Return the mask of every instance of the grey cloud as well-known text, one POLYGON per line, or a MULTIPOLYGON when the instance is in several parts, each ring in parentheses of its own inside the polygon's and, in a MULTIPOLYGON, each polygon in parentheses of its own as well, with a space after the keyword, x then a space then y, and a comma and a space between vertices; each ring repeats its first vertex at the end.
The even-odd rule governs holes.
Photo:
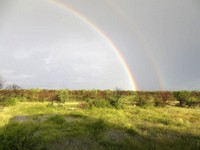
MULTIPOLYGON (((113 51, 101 36, 77 17, 72 14, 66 9, 48 1, 2 0, 0 3, 0 63, 3 68, 7 69, 7 75, 13 74, 10 70, 22 76, 29 75, 35 75, 30 80, 26 79, 23 86, 28 87, 62 88, 67 87, 76 89, 79 88, 109 88, 120 87, 126 89, 130 89, 130 84, 123 67, 113 51)), ((164 84, 164 90, 185 89, 196 90, 200 90, 199 83, 200 71, 199 67, 200 61, 200 45, 199 41, 200 37, 200 4, 198 0, 170 0, 166 1, 156 0, 122 0, 105 0, 97 1, 89 0, 85 1, 79 0, 74 1, 68 0, 60 0, 75 9, 87 18, 109 37, 120 51, 128 64, 136 82, 139 90, 160 90, 160 84, 164 84)), ((18 80, 19 84, 23 80, 18 80)))

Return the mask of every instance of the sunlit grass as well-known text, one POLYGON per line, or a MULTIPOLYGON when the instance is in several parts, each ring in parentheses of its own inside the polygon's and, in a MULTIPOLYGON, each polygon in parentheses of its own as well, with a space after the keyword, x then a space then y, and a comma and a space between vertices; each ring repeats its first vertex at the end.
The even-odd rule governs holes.
POLYGON ((52 107, 48 107, 48 102, 18 102, 16 106, 5 107, 0 109, 0 129, 1 133, 6 134, 5 130, 12 128, 13 135, 15 132, 15 127, 22 135, 26 133, 20 128, 26 128, 31 130, 34 137, 38 137, 40 141, 40 144, 48 149, 55 149, 60 146, 69 147, 72 149, 79 149, 80 147, 84 149, 147 149, 147 148, 152 149, 198 149, 200 145, 200 109, 196 108, 186 108, 172 107, 168 106, 163 108, 155 107, 139 108, 141 107, 124 107, 123 109, 105 108, 94 108, 88 109, 80 108, 79 106, 81 102, 68 102, 64 104, 52 107), (33 132, 31 127, 34 127, 33 132))

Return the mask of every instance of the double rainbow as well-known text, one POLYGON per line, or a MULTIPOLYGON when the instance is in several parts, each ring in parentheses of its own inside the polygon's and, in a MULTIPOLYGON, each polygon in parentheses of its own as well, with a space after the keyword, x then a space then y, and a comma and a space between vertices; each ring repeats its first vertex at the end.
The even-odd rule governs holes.
POLYGON ((120 52, 120 51, 114 44, 110 38, 101 30, 91 21, 76 10, 65 3, 62 2, 58 0, 53 0, 50 2, 52 2, 59 7, 66 9, 68 12, 72 14, 78 18, 90 27, 99 34, 102 39, 104 39, 104 40, 110 47, 115 53, 116 55, 119 59, 124 69, 127 74, 127 76, 131 84, 131 89, 135 91, 137 90, 136 84, 133 77, 129 67, 125 60, 120 52))

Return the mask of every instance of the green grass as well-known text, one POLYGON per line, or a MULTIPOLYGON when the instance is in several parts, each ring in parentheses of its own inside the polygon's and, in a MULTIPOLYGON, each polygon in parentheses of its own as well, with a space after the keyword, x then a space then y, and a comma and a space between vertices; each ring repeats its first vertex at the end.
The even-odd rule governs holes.
POLYGON ((107 149, 118 149, 122 150, 131 149, 146 149, 187 150, 191 149, 198 150, 200 149, 200 108, 189 108, 171 107, 169 106, 161 108, 157 107, 149 107, 145 108, 129 106, 124 106, 123 109, 105 108, 94 108, 86 109, 79 107, 81 102, 69 102, 59 106, 47 107, 48 103, 46 102, 19 102, 14 106, 0 108, 0 150, 19 149, 48 149, 52 150, 56 149, 100 149, 98 150, 107 149))

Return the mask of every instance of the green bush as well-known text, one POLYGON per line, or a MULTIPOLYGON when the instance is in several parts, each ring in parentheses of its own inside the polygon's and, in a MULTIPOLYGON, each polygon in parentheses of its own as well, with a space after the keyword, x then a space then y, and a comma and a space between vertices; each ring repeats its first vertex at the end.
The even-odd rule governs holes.
POLYGON ((59 102, 62 103, 64 103, 68 100, 69 96, 69 91, 67 90, 60 90, 58 93, 59 102))
POLYGON ((155 99, 155 106, 163 107, 167 105, 166 101, 159 97, 155 99))
POLYGON ((10 106, 14 106, 18 103, 16 102, 19 102, 18 98, 9 98, 4 101, 3 102, 3 106, 7 107, 10 106))
POLYGON ((88 99, 87 102, 87 106, 90 108, 94 107, 99 108, 114 108, 118 109, 123 108, 123 103, 121 101, 117 100, 112 100, 98 99, 97 100, 93 99, 88 99))
POLYGON ((124 106, 122 101, 120 100, 110 100, 109 102, 111 106, 117 109, 123 108, 124 106))
POLYGON ((105 99, 109 102, 110 106, 118 109, 121 108, 123 108, 123 104, 121 100, 122 95, 122 91, 121 91, 117 89, 116 91, 108 91, 110 90, 105 91, 105 99))
POLYGON ((92 99, 88 99, 87 101, 88 105, 88 107, 92 108, 90 107, 103 108, 111 107, 110 103, 106 100, 104 99, 100 99, 96 100, 92 99))
POLYGON ((20 102, 28 102, 29 101, 26 97, 22 97, 18 99, 20 99, 20 102))
POLYGON ((29 95, 29 99, 32 101, 39 101, 39 94, 41 91, 41 89, 31 89, 29 95))
POLYGON ((178 92, 174 92, 174 96, 179 102, 179 106, 181 106, 181 107, 185 105, 188 100, 190 96, 190 93, 187 91, 176 91, 178 92))
POLYGON ((198 106, 200 104, 200 100, 198 98, 194 97, 191 97, 187 99, 186 104, 187 105, 190 107, 193 106, 198 106))
POLYGON ((1 93, 0 96, 0 104, 1 106, 4 100, 4 97, 1 93))
POLYGON ((53 107, 55 101, 57 104, 65 103, 69 98, 69 91, 67 90, 60 90, 58 91, 57 92, 52 94, 53 95, 50 95, 49 101, 51 101, 51 105, 50 103, 48 106, 52 105, 53 107))
POLYGON ((154 106, 155 105, 154 98, 151 96, 145 96, 139 95, 137 96, 135 102, 136 100, 136 105, 141 106, 139 107, 143 107, 154 106))

